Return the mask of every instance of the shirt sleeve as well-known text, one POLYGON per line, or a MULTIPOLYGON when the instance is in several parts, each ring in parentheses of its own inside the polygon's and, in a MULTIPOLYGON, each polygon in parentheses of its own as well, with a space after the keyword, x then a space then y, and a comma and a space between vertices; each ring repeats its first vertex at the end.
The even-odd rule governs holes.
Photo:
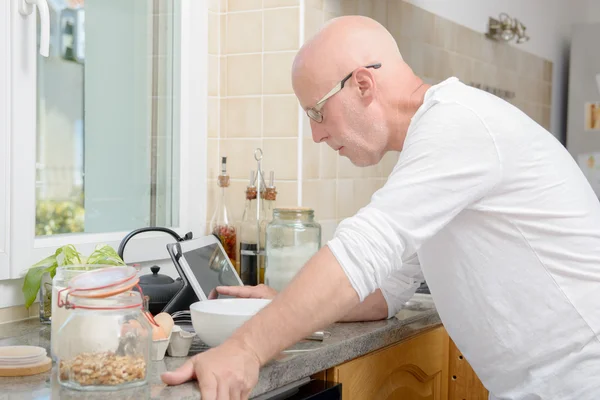
POLYGON ((411 276, 410 266, 404 263, 411 255, 416 254, 422 244, 446 226, 456 215, 488 194, 501 179, 501 163, 492 134, 476 113, 466 106, 452 102, 438 102, 425 111, 409 130, 397 164, 385 185, 373 195, 369 204, 360 210, 356 215, 341 222, 328 246, 342 267, 361 301, 378 288, 384 288, 389 299, 392 292, 401 292, 416 284, 411 276))
POLYGON ((412 298, 418 288, 424 280, 424 279, 416 253, 414 256, 404 262, 401 271, 393 271, 387 280, 384 281, 380 289, 387 305, 388 313, 388 319, 392 318, 403 308, 404 304, 412 298))

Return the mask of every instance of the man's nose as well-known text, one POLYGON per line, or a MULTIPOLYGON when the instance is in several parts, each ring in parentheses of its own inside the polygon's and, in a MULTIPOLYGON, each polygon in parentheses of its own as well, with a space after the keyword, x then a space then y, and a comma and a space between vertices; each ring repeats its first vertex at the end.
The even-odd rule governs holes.
POLYGON ((315 121, 311 119, 310 122, 311 129, 312 135, 314 142, 319 143, 325 140, 327 136, 326 132, 323 128, 322 124, 318 123, 315 121))

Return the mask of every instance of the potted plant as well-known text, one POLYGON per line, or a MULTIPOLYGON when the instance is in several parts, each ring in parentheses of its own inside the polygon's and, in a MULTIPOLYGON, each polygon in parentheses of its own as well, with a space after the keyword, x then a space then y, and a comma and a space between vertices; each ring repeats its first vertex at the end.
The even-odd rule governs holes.
POLYGON ((22 289, 25 300, 25 305, 28 310, 39 295, 40 309, 40 320, 44 323, 49 323, 51 318, 51 312, 52 278, 55 276, 57 267, 68 265, 78 265, 85 264, 92 265, 99 264, 120 266, 125 264, 114 249, 110 246, 105 244, 98 245, 88 257, 83 256, 71 243, 57 249, 55 253, 40 261, 35 264, 28 269, 22 289))

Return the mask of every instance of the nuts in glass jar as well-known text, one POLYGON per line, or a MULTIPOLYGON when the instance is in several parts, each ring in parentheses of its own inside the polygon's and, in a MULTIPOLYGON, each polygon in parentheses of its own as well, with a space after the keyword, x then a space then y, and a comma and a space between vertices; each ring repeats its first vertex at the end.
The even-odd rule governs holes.
POLYGON ((98 385, 101 386, 114 386, 132 382, 144 379, 146 374, 146 362, 143 356, 130 356, 132 355, 118 356, 111 352, 105 352, 101 353, 82 353, 70 360, 61 360, 59 369, 60 371, 60 379, 63 381, 71 381, 82 386, 98 385))

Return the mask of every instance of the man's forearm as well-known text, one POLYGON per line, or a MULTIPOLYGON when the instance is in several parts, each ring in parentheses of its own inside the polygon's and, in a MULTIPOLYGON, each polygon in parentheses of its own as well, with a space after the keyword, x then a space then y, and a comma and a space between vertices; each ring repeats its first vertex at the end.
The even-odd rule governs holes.
POLYGON ((340 320, 359 304, 359 297, 351 285, 345 273, 327 246, 325 246, 314 255, 285 289, 266 307, 237 331, 232 337, 230 342, 239 343, 254 352, 262 364, 266 363, 280 352, 314 332, 340 320))
POLYGON ((345 316, 339 321, 343 322, 372 321, 386 319, 388 316, 388 305, 380 289, 377 289, 374 293, 370 295, 361 303, 357 305, 345 316))

